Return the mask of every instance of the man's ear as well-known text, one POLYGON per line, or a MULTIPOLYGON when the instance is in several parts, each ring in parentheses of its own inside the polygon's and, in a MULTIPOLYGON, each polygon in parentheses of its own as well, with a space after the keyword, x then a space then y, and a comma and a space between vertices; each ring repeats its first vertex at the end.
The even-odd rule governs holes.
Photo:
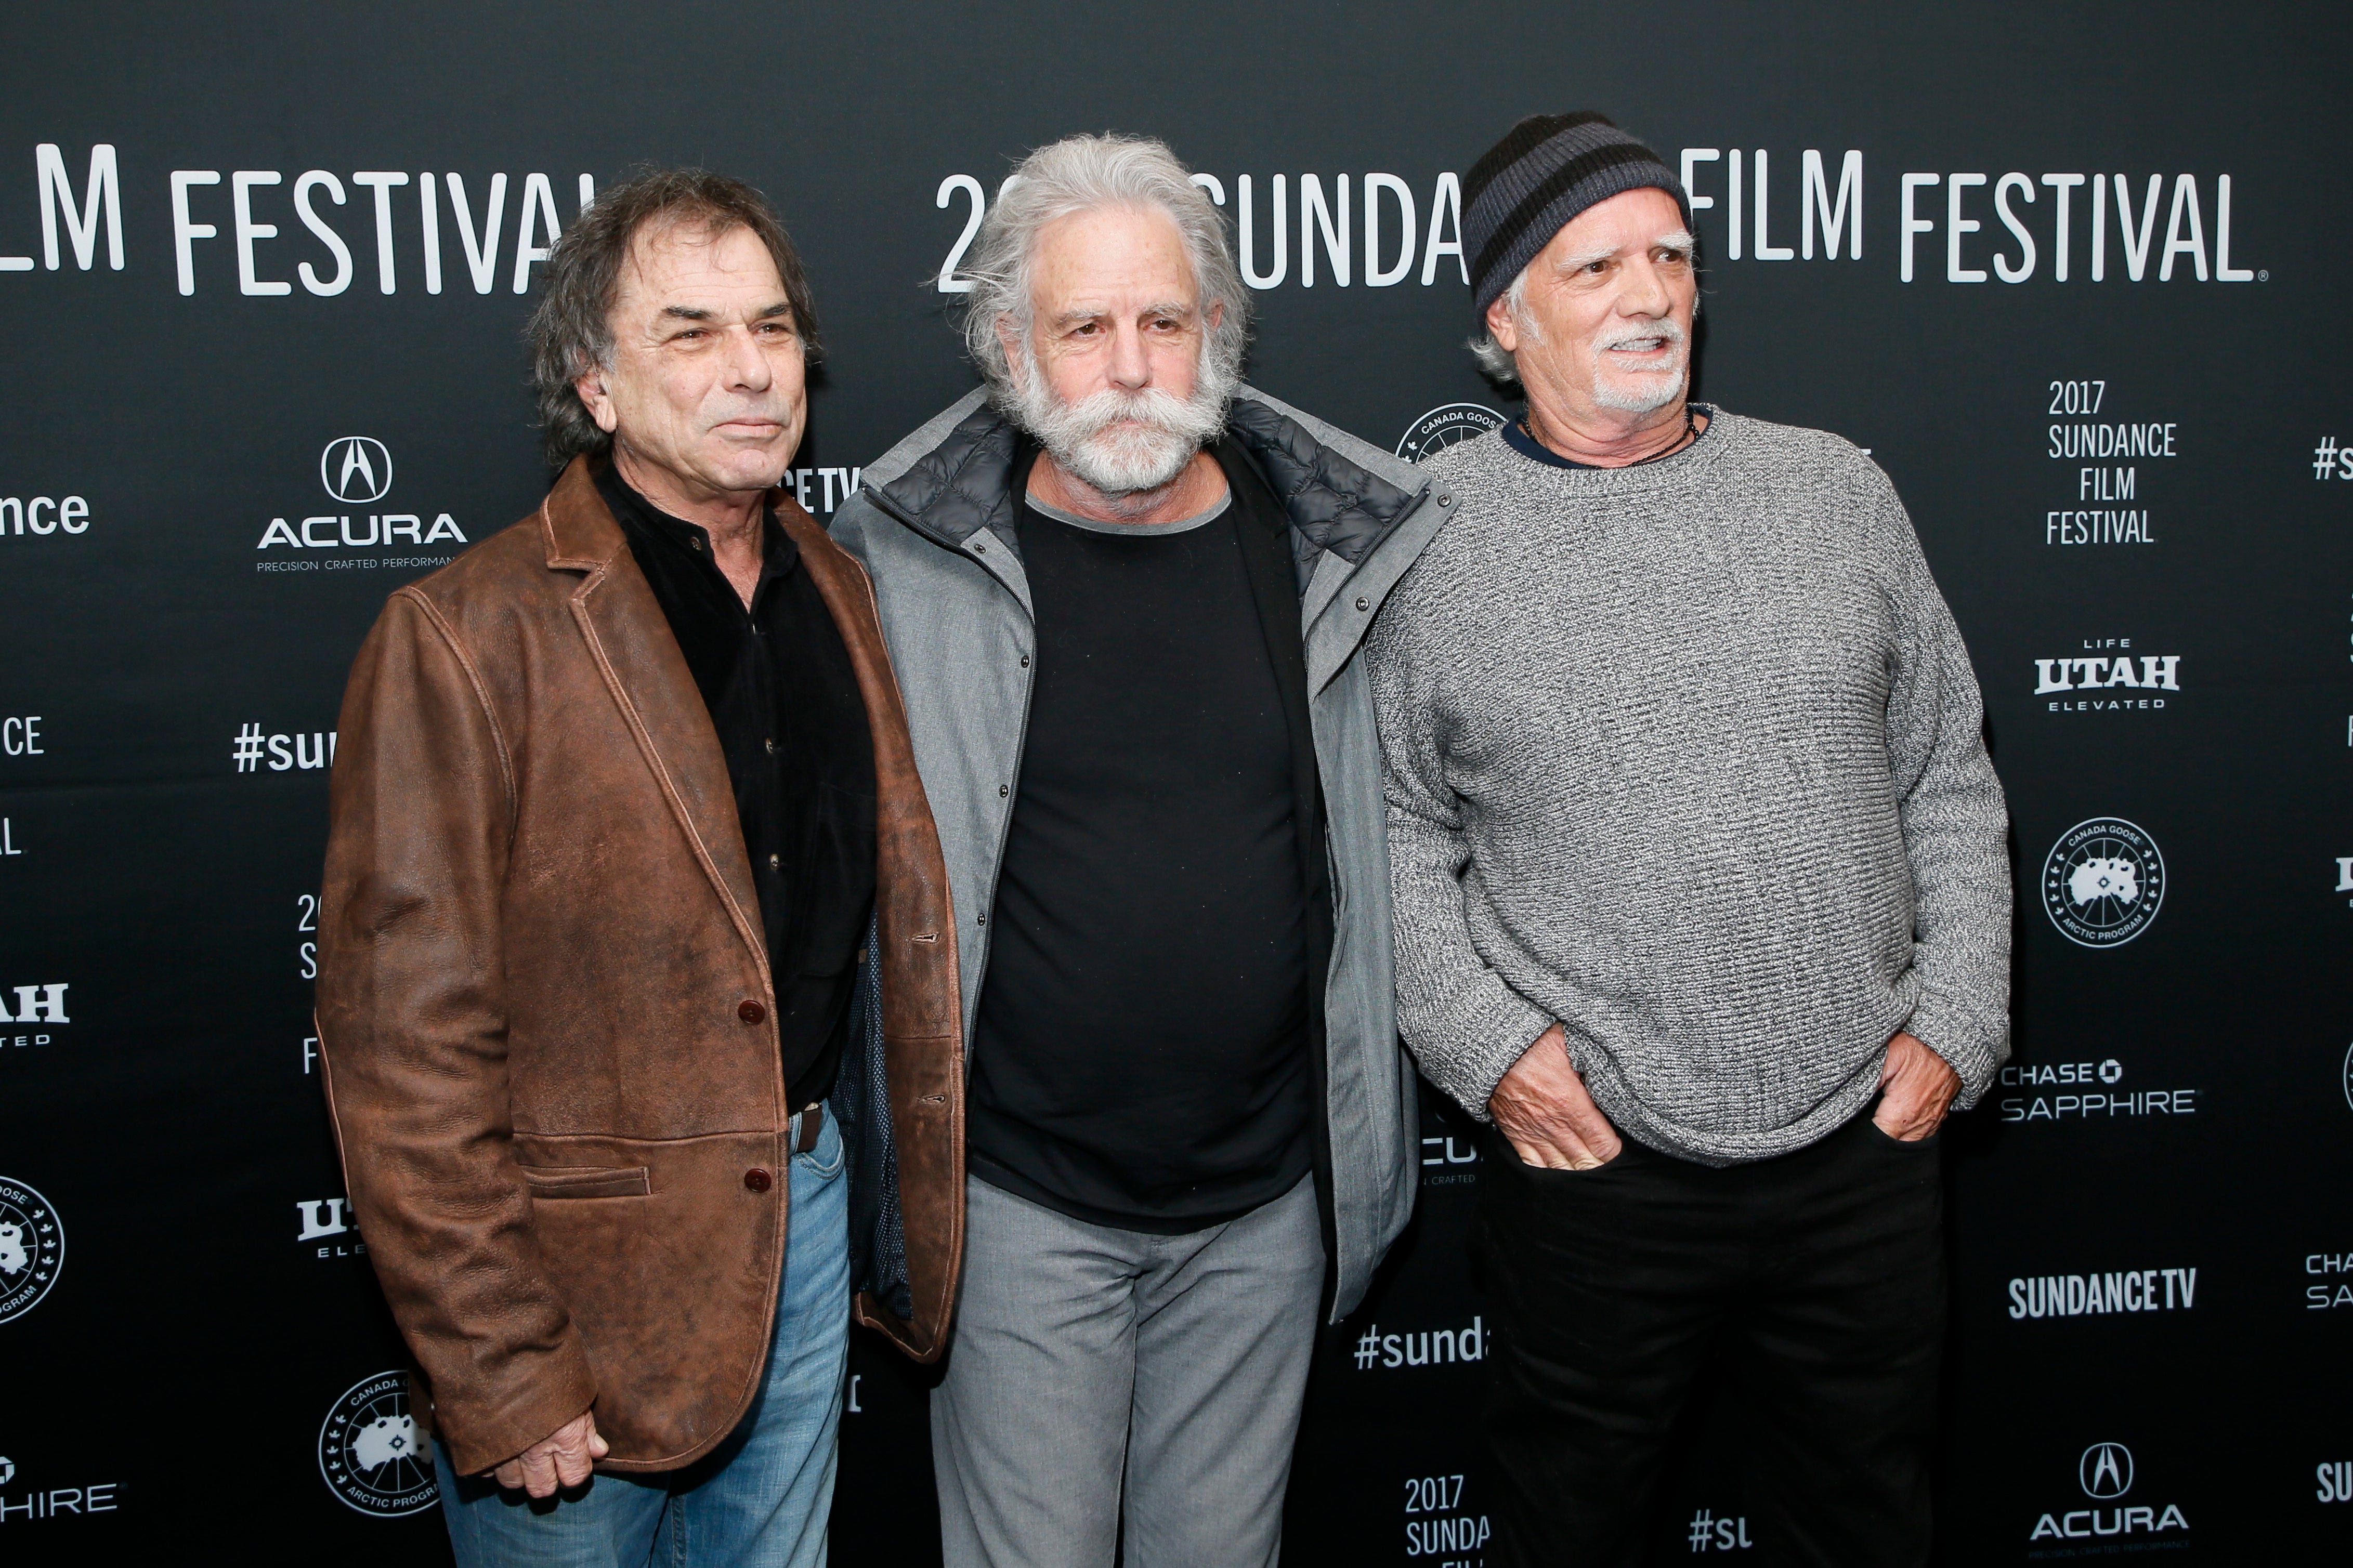
POLYGON ((576 377, 574 384, 575 394, 599 428, 607 434, 614 432, 617 425, 617 414, 607 384, 607 371, 601 367, 594 366, 576 377))
POLYGON ((1499 296, 1487 306, 1485 320, 1489 334, 1497 346, 1507 353, 1515 353, 1518 345, 1516 329, 1512 318, 1506 297, 1499 296))

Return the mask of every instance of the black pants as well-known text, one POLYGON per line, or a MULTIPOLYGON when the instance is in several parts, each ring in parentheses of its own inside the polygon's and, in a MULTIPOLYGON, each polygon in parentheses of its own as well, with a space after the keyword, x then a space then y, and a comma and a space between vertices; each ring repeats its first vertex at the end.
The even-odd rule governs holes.
POLYGON ((1488 1134, 1477 1243, 1496 1319, 1486 1425, 1498 1487, 1493 1562, 1522 1568, 1607 1568, 1640 1563, 1653 1526, 1667 1445, 1704 1365, 1720 1358, 1745 1405, 1744 1457, 1759 1561, 1865 1568, 1927 1562, 1930 1523, 1928 1468, 1946 1300, 1939 1139, 1905 1144, 1878 1131, 1865 1112, 1812 1146, 1770 1161, 1715 1170, 1627 1142, 1619 1158, 1587 1173, 1530 1168, 1499 1135, 1488 1134))

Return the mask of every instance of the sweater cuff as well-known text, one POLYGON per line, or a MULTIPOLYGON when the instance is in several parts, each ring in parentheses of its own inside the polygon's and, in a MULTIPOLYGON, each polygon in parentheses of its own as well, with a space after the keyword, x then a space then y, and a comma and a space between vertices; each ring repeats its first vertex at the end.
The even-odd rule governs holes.
POLYGON ((1555 1021, 1490 973, 1486 994, 1450 1020, 1443 1044, 1434 1040, 1411 1042, 1425 1075, 1482 1124, 1491 1121, 1487 1105, 1498 1083, 1555 1021))
POLYGON ((2007 1031, 1988 1031, 1962 1010, 1944 1005, 1933 996, 1923 996, 1912 1018, 1903 1027, 1952 1067, 1961 1082, 1950 1108, 1956 1111, 1971 1110, 1991 1088, 1998 1069, 2009 1056, 2007 1031))

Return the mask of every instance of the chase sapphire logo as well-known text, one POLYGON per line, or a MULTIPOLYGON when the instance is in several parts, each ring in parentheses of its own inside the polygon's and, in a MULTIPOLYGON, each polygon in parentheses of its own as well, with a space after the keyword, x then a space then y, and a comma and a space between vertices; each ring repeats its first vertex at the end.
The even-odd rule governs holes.
POLYGON ((1502 414, 1476 403, 1451 403, 1430 409, 1413 422, 1396 447, 1396 455, 1416 464, 1448 447, 1494 430, 1505 423, 1502 414))
POLYGON ((2123 1444, 2101 1441, 2087 1447, 2079 1460, 2079 1482, 2086 1496, 2099 1500, 2120 1498, 2129 1491, 2134 1480, 2134 1464, 2131 1453, 2123 1444))
POLYGON ((2052 924, 2072 942, 2089 948, 2113 948, 2130 942, 2148 927, 2162 904, 2166 875, 2161 855, 2148 836, 2129 821, 2102 817, 2081 822, 2062 836, 2046 858, 2042 882, 2042 901, 2052 924))
POLYGON ((333 500, 349 504, 364 504, 382 499, 390 489, 393 469, 387 447, 374 437, 352 436, 331 440, 322 452, 320 469, 322 484, 333 500))
POLYGON ((402 1517, 432 1507, 438 1499, 434 1467, 409 1409, 406 1373, 393 1371, 368 1377, 346 1391, 333 1405, 318 1436, 318 1457, 322 1476, 338 1499, 358 1512, 379 1518, 402 1517))

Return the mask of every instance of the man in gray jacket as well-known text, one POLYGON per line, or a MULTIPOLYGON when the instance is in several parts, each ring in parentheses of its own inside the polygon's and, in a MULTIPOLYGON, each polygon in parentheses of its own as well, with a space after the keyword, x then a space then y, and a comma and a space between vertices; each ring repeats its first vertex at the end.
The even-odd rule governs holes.
POLYGON ((974 246, 967 342, 987 383, 871 466, 834 532, 870 569, 949 871, 969 1052, 965 1260, 955 1337, 932 1416, 946 1562, 955 1568, 1109 1568, 1123 1541, 1130 1567, 1271 1564, 1320 1297, 1335 1318, 1353 1308, 1411 1209, 1416 1127, 1411 1070, 1397 1041, 1380 761, 1359 644, 1389 589, 1454 506, 1416 469, 1239 384, 1250 306, 1217 210, 1160 142, 1079 136, 1033 153, 992 208, 974 246))
POLYGON ((1495 1130, 1486 1144, 1479 1244, 1496 1326, 1488 1426, 1496 1460, 1498 1562, 1606 1565, 1641 1561, 1667 1438, 1702 1363, 1720 1350, 1748 1399, 1760 1544, 1778 1560, 1854 1567, 1927 1561, 1928 1459, 1945 1304, 1937 1128, 1948 1107, 1974 1104, 2006 1056, 2010 899, 2002 795, 1981 740, 1981 704, 1966 650, 1887 476, 1845 440, 1693 405, 1686 397, 1695 265, 1684 192, 1651 152, 1597 114, 1526 119, 1465 178, 1465 237, 1487 365, 1526 388, 1527 416, 1430 463, 1478 515, 1443 530, 1392 596, 1367 647, 1391 800, 1401 1027, 1429 1077, 1495 1130))

